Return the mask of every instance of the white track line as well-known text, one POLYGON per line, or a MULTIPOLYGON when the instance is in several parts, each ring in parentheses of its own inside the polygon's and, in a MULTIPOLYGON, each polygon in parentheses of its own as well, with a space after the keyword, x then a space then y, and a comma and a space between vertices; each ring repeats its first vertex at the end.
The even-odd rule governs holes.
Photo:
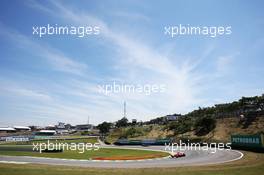
POLYGON ((24 162, 10 161, 0 161, 0 163, 14 164, 28 164, 30 162, 24 162))
POLYGON ((240 159, 243 158, 244 154, 242 152, 235 150, 231 150, 234 151, 240 154, 240 157, 233 159, 220 162, 221 163, 225 163, 235 161, 240 159))

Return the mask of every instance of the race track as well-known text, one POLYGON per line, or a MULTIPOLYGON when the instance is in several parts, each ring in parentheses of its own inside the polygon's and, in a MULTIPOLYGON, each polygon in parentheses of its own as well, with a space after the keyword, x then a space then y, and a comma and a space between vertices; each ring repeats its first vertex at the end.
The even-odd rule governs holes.
MULTIPOLYGON (((172 159, 168 157, 156 159, 142 160, 117 161, 109 161, 87 160, 61 159, 53 158, 30 157, 24 156, 0 156, 0 163, 19 163, 24 164, 28 163, 39 164, 55 165, 76 166, 85 167, 108 168, 140 168, 163 167, 168 167, 191 166, 195 166, 215 164, 223 163, 237 160, 242 158, 244 156, 241 152, 233 150, 219 150, 215 153, 212 153, 211 150, 206 151, 198 150, 187 150, 189 151, 184 151, 186 155, 185 157, 177 158, 172 159)), ((136 146, 130 147, 126 146, 118 147, 119 148, 144 149, 151 150, 164 151, 165 146, 152 146, 146 147, 136 146)), ((105 146, 110 147, 116 148, 118 146, 105 146)))

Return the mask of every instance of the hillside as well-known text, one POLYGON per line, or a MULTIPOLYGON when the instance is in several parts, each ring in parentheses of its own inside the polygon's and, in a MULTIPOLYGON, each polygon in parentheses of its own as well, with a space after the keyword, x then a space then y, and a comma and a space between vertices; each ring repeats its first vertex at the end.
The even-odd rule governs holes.
POLYGON ((135 139, 145 139, 168 138, 172 138, 176 141, 180 139, 183 140, 215 142, 225 142, 229 141, 231 134, 249 134, 264 133, 264 95, 251 97, 243 97, 237 101, 223 104, 217 104, 211 107, 199 108, 184 115, 178 114, 169 115, 161 117, 158 117, 149 121, 138 123, 128 123, 128 119, 123 118, 117 122, 119 126, 115 126, 108 134, 107 139, 110 143, 120 138, 135 139))
POLYGON ((260 132, 264 133, 264 118, 263 116, 261 117, 256 117, 255 121, 252 122, 247 128, 243 128, 243 125, 240 124, 240 120, 237 118, 229 118, 219 119, 218 118, 216 127, 213 132, 212 130, 213 135, 213 139, 216 140, 228 141, 230 139, 230 135, 233 134, 253 134, 260 133, 260 132))
POLYGON ((173 131, 166 130, 166 125, 150 125, 138 126, 122 128, 118 128, 111 131, 107 138, 108 141, 112 143, 120 138, 137 139, 149 139, 164 138, 168 138, 168 137, 172 138, 176 141, 180 139, 197 141, 218 142, 226 142, 230 141, 231 134, 255 134, 260 132, 264 133, 264 116, 260 116, 255 118, 253 122, 245 128, 243 124, 239 118, 234 118, 234 117, 218 119, 216 121, 216 127, 212 131, 205 135, 201 136, 197 136, 194 131, 190 131, 182 134, 174 134, 173 131), (130 135, 129 134, 132 127, 135 133, 130 135))

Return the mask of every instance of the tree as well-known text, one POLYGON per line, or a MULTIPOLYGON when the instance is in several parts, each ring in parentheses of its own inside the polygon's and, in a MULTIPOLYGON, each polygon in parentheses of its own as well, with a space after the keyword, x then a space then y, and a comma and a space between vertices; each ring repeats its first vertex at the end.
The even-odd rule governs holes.
POLYGON ((180 134, 186 133, 186 132, 190 131, 192 127, 192 123, 190 119, 188 118, 183 117, 181 118, 180 118, 176 121, 172 122, 167 125, 167 129, 170 130, 172 130, 173 131, 175 135, 180 134))
POLYGON ((202 117, 199 117, 196 121, 194 127, 195 127, 195 131, 196 135, 200 135, 199 136, 208 134, 211 131, 216 127, 216 119, 210 116, 206 116, 202 117))
POLYGON ((116 126, 117 128, 124 127, 128 126, 128 119, 125 117, 124 117, 116 122, 116 126))
POLYGON ((105 122, 102 123, 97 126, 97 127, 99 130, 101 134, 105 134, 108 133, 111 127, 111 123, 105 122))

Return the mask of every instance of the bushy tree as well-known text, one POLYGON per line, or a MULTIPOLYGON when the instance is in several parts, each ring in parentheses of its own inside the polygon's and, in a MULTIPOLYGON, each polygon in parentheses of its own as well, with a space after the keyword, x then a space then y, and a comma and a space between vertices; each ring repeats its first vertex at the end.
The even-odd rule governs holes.
POLYGON ((201 135, 205 135, 209 133, 211 131, 216 127, 216 119, 208 115, 209 116, 200 117, 197 119, 194 126, 195 130, 195 134, 201 136, 201 135))
POLYGON ((128 125, 128 119, 125 117, 123 117, 123 118, 117 121, 115 126, 118 128, 123 127, 129 126, 128 125))
POLYGON ((99 130, 101 134, 105 134, 108 133, 111 127, 111 123, 105 122, 102 123, 97 126, 97 127, 99 130))
POLYGON ((181 118, 180 118, 176 121, 172 122, 167 125, 167 129, 170 130, 171 130, 175 133, 173 134, 182 134, 187 132, 191 130, 192 126, 192 122, 189 118, 183 117, 181 118))

